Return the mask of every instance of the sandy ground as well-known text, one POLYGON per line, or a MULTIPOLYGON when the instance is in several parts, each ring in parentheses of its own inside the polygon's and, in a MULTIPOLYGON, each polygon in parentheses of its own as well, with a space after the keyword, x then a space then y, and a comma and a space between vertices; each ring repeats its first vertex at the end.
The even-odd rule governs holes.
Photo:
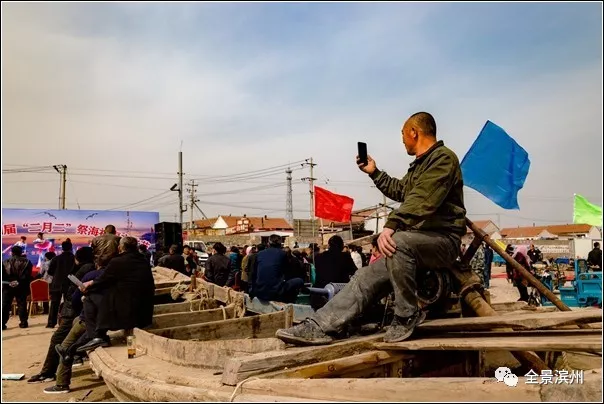
MULTIPOLYGON (((117 401, 102 381, 97 379, 86 361, 84 366, 74 369, 71 387, 72 391, 66 394, 46 394, 42 392, 44 388, 52 385, 52 383, 27 385, 26 379, 39 372, 47 351, 50 338, 53 330, 45 329, 46 315, 37 315, 30 319, 28 329, 18 329, 18 318, 11 317, 8 324, 8 330, 2 332, 2 373, 25 373, 25 379, 18 381, 2 381, 2 401, 21 402, 80 401, 90 390, 91 392, 84 401, 94 402, 101 401, 117 401)), ((519 297, 517 289, 500 276, 505 273, 504 267, 493 266, 490 292, 492 303, 517 301, 519 297)), ((602 368, 601 358, 587 357, 583 355, 571 355, 570 359, 572 368, 581 369, 602 368)))
POLYGON ((2 373, 24 373, 25 377, 19 381, 12 381, 2 380, 2 402, 57 402, 79 401, 91 390, 93 391, 83 400, 89 402, 108 401, 117 401, 103 382, 96 377, 86 362, 80 367, 74 369, 70 393, 62 394, 47 394, 43 392, 44 388, 52 386, 54 382, 48 383, 28 384, 26 380, 40 371, 45 357, 53 330, 45 328, 47 315, 35 315, 29 319, 29 328, 20 330, 18 317, 11 317, 7 325, 8 329, 2 332, 2 373))

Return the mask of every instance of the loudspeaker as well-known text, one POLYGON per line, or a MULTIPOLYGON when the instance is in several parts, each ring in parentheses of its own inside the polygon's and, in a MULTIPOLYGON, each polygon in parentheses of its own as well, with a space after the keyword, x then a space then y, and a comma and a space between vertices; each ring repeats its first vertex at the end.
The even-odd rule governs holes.
POLYGON ((154 225, 154 229, 156 234, 156 251, 160 252, 168 248, 172 245, 176 245, 179 247, 179 251, 182 250, 183 243, 182 232, 182 225, 179 223, 166 222, 162 222, 154 225))

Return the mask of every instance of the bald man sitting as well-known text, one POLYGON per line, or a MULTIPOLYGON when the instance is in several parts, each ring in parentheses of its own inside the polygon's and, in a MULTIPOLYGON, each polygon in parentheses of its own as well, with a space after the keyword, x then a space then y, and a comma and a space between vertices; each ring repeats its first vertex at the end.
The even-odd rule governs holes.
POLYGON ((430 113, 420 112, 411 116, 402 127, 402 140, 409 155, 416 157, 402 180, 390 177, 387 173, 378 169, 374 160, 369 156, 367 164, 362 164, 357 157, 357 163, 360 169, 369 175, 379 190, 390 199, 401 202, 400 207, 391 213, 378 240, 378 248, 386 257, 358 270, 346 287, 310 318, 297 326, 277 331, 276 336, 285 342, 300 345, 319 345, 328 344, 334 340, 333 336, 343 331, 347 324, 357 317, 370 305, 394 290, 395 300, 395 316, 384 337, 384 342, 398 342, 409 338, 415 329, 425 318, 425 313, 418 308, 416 293, 416 272, 418 268, 423 271, 451 266, 459 255, 461 238, 466 232, 462 174, 457 156, 436 138, 436 122, 430 113))

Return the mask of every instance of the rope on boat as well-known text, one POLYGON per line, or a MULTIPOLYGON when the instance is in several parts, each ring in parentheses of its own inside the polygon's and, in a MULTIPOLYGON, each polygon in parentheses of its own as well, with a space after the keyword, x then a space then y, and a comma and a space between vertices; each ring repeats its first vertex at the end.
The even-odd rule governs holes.
POLYGON ((246 310, 245 305, 245 299, 243 294, 235 291, 229 288, 227 291, 227 304, 234 303, 234 318, 244 318, 246 310))
POLYGON ((173 287, 172 288, 170 293, 173 300, 176 300, 188 290, 188 285, 185 285, 183 281, 180 281, 178 284, 173 287))
POLYGON ((229 400, 229 402, 233 402, 234 399, 238 391, 242 386, 245 383, 249 381, 257 380, 261 380, 260 379, 259 377, 250 377, 238 383, 235 388, 229 400))
POLYGON ((224 306, 220 306, 220 307, 222 310, 223 316, 223 320, 227 320, 227 316, 225 307, 224 306))

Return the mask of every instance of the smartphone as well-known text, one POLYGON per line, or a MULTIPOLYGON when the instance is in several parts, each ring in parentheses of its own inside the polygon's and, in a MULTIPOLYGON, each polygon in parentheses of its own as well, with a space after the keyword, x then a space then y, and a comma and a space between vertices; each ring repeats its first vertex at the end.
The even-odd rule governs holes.
POLYGON ((366 165, 368 163, 367 152, 367 144, 363 142, 358 142, 358 154, 360 162, 366 165))

